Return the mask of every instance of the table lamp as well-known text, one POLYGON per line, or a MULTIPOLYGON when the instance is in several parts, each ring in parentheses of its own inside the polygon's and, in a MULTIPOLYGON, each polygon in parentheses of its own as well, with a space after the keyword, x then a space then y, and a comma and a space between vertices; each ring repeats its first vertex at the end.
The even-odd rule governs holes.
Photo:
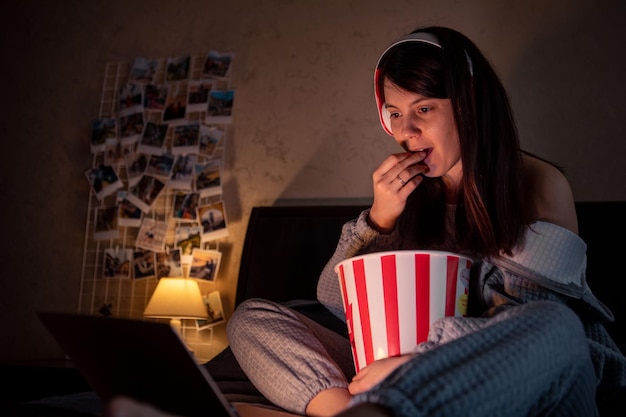
POLYGON ((195 280, 187 278, 177 278, 165 277, 160 279, 144 311, 144 317, 149 318, 166 318, 170 319, 170 324, 182 338, 181 327, 181 319, 208 319, 208 315, 206 306, 202 298, 198 284, 195 280))

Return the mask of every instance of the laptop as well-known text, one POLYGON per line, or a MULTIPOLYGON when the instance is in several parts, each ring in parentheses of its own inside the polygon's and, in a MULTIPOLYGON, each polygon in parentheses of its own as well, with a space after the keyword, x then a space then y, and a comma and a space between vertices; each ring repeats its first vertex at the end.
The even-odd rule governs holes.
POLYGON ((37 312, 38 317, 60 346, 74 363, 104 404, 116 396, 123 395, 148 403, 166 412, 182 416, 247 417, 296 416, 268 406, 239 403, 230 404, 204 366, 199 365, 178 335, 169 324, 140 320, 55 312, 37 312))

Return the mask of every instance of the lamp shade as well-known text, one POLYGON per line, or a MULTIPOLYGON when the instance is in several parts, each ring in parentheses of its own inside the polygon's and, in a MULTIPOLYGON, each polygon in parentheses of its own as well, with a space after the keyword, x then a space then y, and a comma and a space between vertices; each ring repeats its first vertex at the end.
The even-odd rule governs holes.
POLYGON ((144 317, 153 318, 200 319, 207 319, 208 315, 206 306, 202 298, 198 284, 195 280, 187 278, 161 278, 155 290, 144 311, 144 317))

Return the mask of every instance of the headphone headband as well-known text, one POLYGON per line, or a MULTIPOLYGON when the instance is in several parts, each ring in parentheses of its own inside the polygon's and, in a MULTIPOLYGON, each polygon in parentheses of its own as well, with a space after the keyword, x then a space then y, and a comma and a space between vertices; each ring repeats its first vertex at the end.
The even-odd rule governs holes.
POLYGON ((442 48, 441 44, 436 36, 430 33, 424 32, 417 32, 415 33, 411 33, 405 36, 399 40, 389 46, 381 55, 377 63, 376 68, 380 65, 380 62, 386 53, 397 45, 408 42, 419 42, 429 44, 438 48, 442 48))

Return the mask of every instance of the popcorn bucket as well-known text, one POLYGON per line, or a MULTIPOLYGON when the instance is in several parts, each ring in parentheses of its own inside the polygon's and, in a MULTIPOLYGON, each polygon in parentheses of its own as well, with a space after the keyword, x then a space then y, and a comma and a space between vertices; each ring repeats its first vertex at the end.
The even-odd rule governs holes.
POLYGON ((357 372, 377 359, 411 353, 416 345, 426 340, 432 323, 445 316, 466 316, 471 258, 450 252, 424 250, 420 251, 401 251, 372 253, 347 259, 336 265, 335 270, 338 275, 355 366, 357 372))

